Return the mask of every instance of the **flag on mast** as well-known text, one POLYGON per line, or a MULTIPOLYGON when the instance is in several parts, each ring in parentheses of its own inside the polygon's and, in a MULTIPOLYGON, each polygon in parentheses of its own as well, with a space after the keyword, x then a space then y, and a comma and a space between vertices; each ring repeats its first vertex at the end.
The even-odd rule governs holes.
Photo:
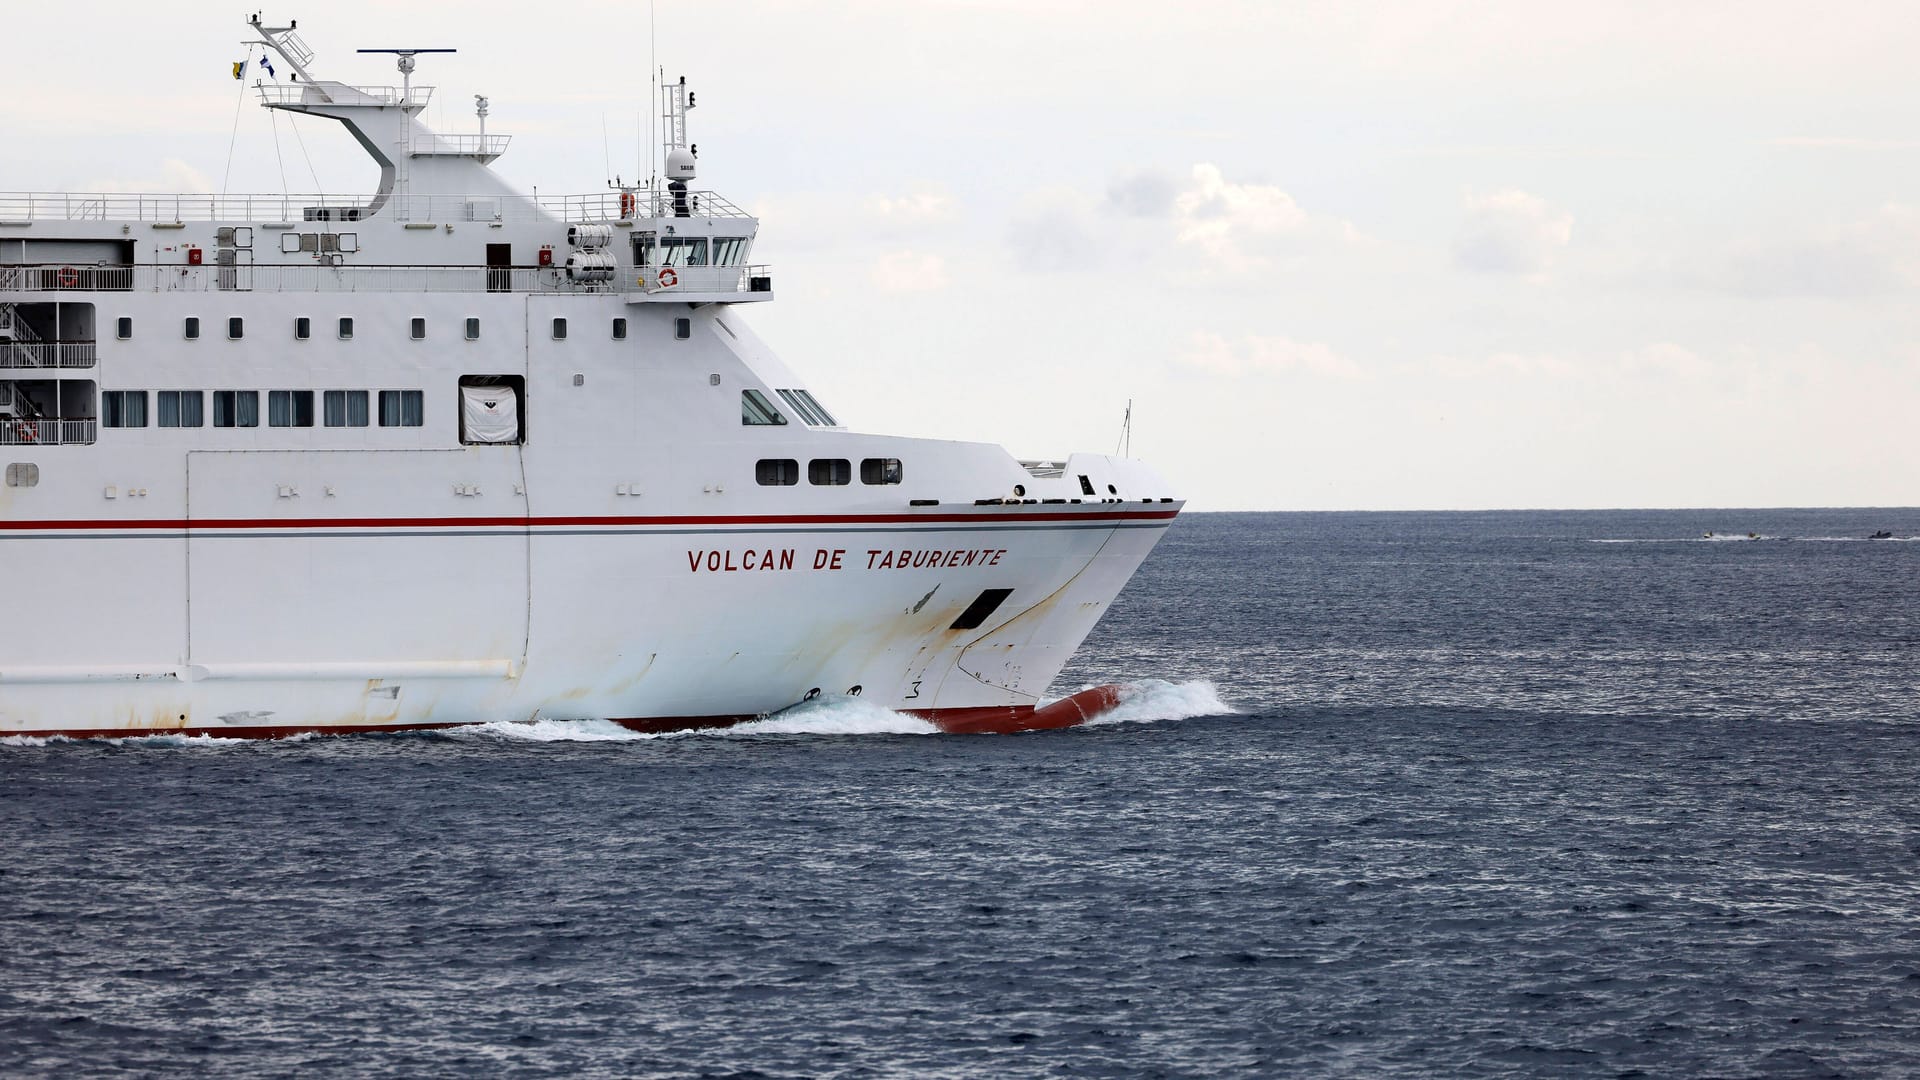
POLYGON ((245 69, 248 61, 244 60, 232 63, 232 76, 235 80, 239 80, 243 78, 245 69))

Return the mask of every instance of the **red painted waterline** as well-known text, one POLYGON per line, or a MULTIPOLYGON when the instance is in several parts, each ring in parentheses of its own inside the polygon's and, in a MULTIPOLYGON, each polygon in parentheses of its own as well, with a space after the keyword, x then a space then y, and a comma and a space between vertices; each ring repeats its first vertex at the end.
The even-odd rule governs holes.
MULTIPOLYGON (((1116 706, 1121 694, 1115 686, 1102 686, 1080 692, 1039 709, 1029 706, 978 707, 910 710, 909 714, 933 723, 944 732, 955 734, 1003 734, 1075 726, 1116 706)), ((380 725, 329 726, 310 725, 192 726, 173 728, 85 729, 52 729, 5 732, 4 736, 90 738, 127 738, 167 736, 274 739, 304 734, 340 735, 450 729, 473 724, 435 722, 380 725)), ((729 727, 761 718, 756 714, 670 717, 616 718, 612 722, 636 732, 655 733, 729 727)))
POLYGON ((531 528, 565 526, 680 526, 960 523, 985 522, 1171 520, 1179 513, 1178 509, 1132 511, 1053 511, 974 513, 698 516, 648 517, 602 516, 416 517, 370 518, 94 519, 0 520, 0 530, 156 530, 189 531, 288 528, 413 528, 482 527, 531 528))

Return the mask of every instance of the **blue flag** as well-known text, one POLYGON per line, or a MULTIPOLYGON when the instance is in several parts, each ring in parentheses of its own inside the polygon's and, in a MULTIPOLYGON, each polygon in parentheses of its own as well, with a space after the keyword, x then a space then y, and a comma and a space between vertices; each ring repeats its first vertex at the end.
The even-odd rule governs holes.
POLYGON ((263 54, 259 62, 260 67, 264 69, 271 79, 277 77, 268 57, 263 54))

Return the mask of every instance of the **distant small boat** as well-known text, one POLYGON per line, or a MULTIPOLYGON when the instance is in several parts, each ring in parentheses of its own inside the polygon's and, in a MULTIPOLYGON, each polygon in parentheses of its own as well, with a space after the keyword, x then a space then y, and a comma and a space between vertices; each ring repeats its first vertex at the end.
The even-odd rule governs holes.
POLYGON ((1867 538, 1870 540, 1877 540, 1888 539, 1892 537, 1891 532, 1883 529, 1870 534, 1867 538))

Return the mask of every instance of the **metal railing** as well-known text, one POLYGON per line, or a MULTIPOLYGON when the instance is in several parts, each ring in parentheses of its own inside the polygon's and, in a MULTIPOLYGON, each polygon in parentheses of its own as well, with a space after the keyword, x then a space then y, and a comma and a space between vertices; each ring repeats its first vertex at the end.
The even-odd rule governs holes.
POLYGON ((409 151, 413 156, 475 156, 498 157, 506 152, 512 136, 508 135, 460 135, 434 134, 415 143, 409 151))
POLYGON ((93 418, 79 419, 34 419, 5 417, 0 419, 0 445, 19 446, 93 444, 96 440, 97 421, 93 418))
POLYGON ((80 369, 95 367, 97 360, 97 345, 93 340, 81 341, 38 341, 30 343, 0 342, 0 369, 22 369, 45 368, 80 369))
POLYGON ((670 285, 661 284, 659 267, 619 268, 611 280, 583 281, 570 279, 566 268, 420 265, 300 265, 196 266, 176 264, 138 264, 119 266, 0 265, 0 292, 78 292, 101 291, 167 293, 269 292, 370 293, 411 292, 426 293, 493 292, 557 294, 645 293, 650 295, 770 292, 771 271, 769 266, 674 266, 670 285))
POLYGON ((400 86, 352 85, 325 82, 317 83, 280 84, 260 82, 255 85, 262 102, 271 105, 300 104, 326 104, 425 107, 436 88, 430 86, 413 86, 407 95, 400 86))
MULTIPOLYGON (((502 221, 511 223, 632 221, 643 226, 648 217, 667 219, 680 216, 726 219, 750 218, 748 213, 712 191, 685 192, 687 214, 681 216, 673 193, 641 191, 630 193, 611 191, 581 195, 541 196, 490 194, 449 194, 394 196, 369 214, 372 195, 285 194, 214 194, 74 193, 22 192, 0 193, 0 222, 20 223, 41 220, 153 222, 167 224, 206 220, 244 224, 330 220, 338 223, 375 218, 416 222, 502 221)), ((480 136, 435 136, 438 141, 475 139, 480 136)), ((512 136, 486 136, 489 143, 512 136)))

